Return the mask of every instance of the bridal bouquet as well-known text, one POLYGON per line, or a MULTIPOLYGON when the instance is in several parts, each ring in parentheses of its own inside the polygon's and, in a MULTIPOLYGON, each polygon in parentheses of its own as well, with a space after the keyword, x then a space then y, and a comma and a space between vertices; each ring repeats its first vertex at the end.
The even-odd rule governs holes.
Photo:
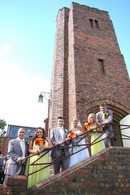
POLYGON ((78 135, 76 133, 72 132, 71 132, 67 135, 68 136, 66 137, 71 139, 76 137, 78 135))

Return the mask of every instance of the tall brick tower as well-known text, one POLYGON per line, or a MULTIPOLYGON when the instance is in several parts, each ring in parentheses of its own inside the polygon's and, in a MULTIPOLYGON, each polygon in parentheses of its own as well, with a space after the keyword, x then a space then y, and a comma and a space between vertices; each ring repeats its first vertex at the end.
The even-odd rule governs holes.
POLYGON ((112 22, 108 14, 108 12, 75 3, 72 4, 70 9, 66 8, 60 9, 57 16, 56 25, 56 31, 54 51, 54 62, 52 74, 52 95, 50 107, 49 127, 52 128, 57 125, 57 116, 64 116, 65 120, 65 127, 70 128, 72 117, 78 116, 81 121, 85 122, 89 113, 99 111, 99 104, 102 102, 106 102, 109 109, 113 110, 114 114, 114 121, 117 125, 120 120, 130 113, 130 82, 124 59, 119 47, 112 22))

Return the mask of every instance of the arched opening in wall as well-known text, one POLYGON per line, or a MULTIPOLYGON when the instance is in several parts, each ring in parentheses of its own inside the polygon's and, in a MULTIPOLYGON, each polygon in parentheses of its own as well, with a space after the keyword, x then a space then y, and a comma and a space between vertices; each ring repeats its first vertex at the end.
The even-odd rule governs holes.
POLYGON ((114 132, 114 136, 111 140, 111 145, 114 146, 123 146, 122 138, 121 133, 122 133, 121 130, 119 123, 120 122, 118 122, 114 120, 113 119, 113 124, 112 125, 114 132))
POLYGON ((123 146, 123 143, 122 136, 124 133, 123 128, 121 128, 120 123, 120 122, 123 118, 129 114, 129 110, 128 112, 126 107, 122 105, 123 107, 123 109, 119 103, 118 107, 116 102, 114 102, 114 105, 110 104, 108 104, 108 108, 112 110, 113 112, 113 124, 112 124, 114 132, 114 136, 111 141, 112 142, 112 146, 123 146))
POLYGON ((82 105, 84 109, 85 113, 86 114, 82 117, 82 121, 86 121, 85 120, 90 113, 95 113, 99 112, 99 105, 103 102, 105 102, 107 104, 107 108, 113 111, 113 121, 112 125, 114 132, 114 136, 111 140, 111 145, 114 146, 123 146, 123 142, 122 137, 123 132, 120 125, 120 121, 126 116, 129 114, 130 110, 122 104, 120 104, 120 103, 113 100, 101 99, 103 100, 94 101, 87 104, 82 105))

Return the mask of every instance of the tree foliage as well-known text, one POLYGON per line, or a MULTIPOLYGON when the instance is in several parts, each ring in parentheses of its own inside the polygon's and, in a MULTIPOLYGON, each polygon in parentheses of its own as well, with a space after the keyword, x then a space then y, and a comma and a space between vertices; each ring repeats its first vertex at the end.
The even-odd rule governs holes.
POLYGON ((0 129, 2 129, 3 130, 7 124, 5 120, 0 119, 0 129))
POLYGON ((5 130, 4 132, 4 129, 7 124, 5 120, 0 119, 0 148, 2 144, 2 138, 6 132, 5 130))

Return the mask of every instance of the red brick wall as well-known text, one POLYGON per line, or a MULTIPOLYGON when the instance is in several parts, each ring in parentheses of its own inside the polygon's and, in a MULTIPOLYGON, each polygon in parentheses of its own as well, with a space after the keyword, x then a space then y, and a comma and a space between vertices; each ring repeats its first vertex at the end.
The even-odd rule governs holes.
POLYGON ((3 156, 6 156, 7 155, 8 147, 8 143, 11 139, 15 139, 13 138, 7 137, 3 137, 2 140, 2 147, 1 148, 3 156))
POLYGON ((26 182, 27 182, 26 178, 22 176, 18 176, 10 177, 8 183, 8 187, 12 188, 12 190, 15 195, 20 194, 43 195, 41 194, 50 195, 61 195, 59 194, 65 195, 65 194, 69 195, 74 194, 83 195, 87 194, 88 195, 98 195, 96 194, 105 195, 128 195, 130 192, 130 148, 114 147, 109 147, 101 152, 78 164, 56 175, 51 177, 47 180, 46 180, 27 190, 26 189, 26 182))
POLYGON ((123 118, 130 113, 130 83, 124 59, 121 53, 112 22, 108 14, 108 12, 75 3, 72 4, 70 9, 66 8, 60 9, 57 16, 56 25, 56 33, 54 51, 54 62, 52 76, 52 92, 51 109, 50 114, 51 114, 49 127, 51 128, 57 126, 57 116, 64 115, 67 129, 71 127, 72 118, 77 115, 82 122, 85 122, 89 113, 99 111, 99 105, 102 101, 107 103, 109 108, 114 111, 114 121, 118 122, 123 118), (89 19, 98 21, 99 28, 90 27, 89 19), (104 73, 100 70, 99 59, 102 59, 104 64, 104 73))
MULTIPOLYGON (((113 101, 118 103, 117 107, 122 108, 118 105, 121 104, 125 107, 128 107, 126 116, 130 111, 130 84, 126 67, 124 59, 120 51, 119 47, 114 30, 112 22, 107 12, 73 3, 69 15, 69 58, 68 62, 69 72, 69 111, 70 123, 73 116, 78 115, 82 121, 87 121, 87 115, 89 114, 87 105, 91 103, 90 107, 92 108, 99 105, 99 101, 107 101, 111 105, 113 101), (98 21, 99 28, 95 28, 95 25, 92 29, 90 26, 89 19, 92 19, 98 21), (99 59, 103 59, 105 72, 104 73, 100 70, 99 59)), ((93 108, 92 110, 97 111, 96 107, 95 110, 93 108)))
POLYGON ((68 120, 68 40, 67 42, 68 34, 68 25, 67 27, 68 19, 68 14, 69 10, 67 8, 63 8, 63 9, 59 11, 56 22, 56 32, 54 50, 54 64, 52 74, 52 79, 51 83, 52 87, 52 96, 50 104, 50 118, 49 116, 50 122, 49 120, 50 125, 49 126, 50 128, 58 126, 57 125, 57 118, 60 116, 65 116, 65 120, 68 120), (66 29, 65 27, 66 25, 66 29))

